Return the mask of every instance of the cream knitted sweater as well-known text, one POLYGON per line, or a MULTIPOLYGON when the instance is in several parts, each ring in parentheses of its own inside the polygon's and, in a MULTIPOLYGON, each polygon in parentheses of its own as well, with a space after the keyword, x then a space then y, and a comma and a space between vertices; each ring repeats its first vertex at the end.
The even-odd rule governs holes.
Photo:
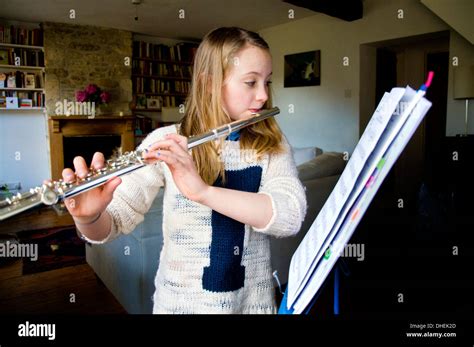
MULTIPOLYGON (((216 212, 204 205, 192 201, 183 196, 175 185, 169 168, 162 161, 122 177, 122 183, 114 193, 114 198, 106 209, 112 218, 112 229, 107 238, 99 242, 88 240, 93 243, 102 243, 131 232, 144 218, 160 188, 164 186, 163 215, 163 248, 159 257, 159 268, 155 278, 154 313, 276 313, 270 256, 269 236, 280 237, 291 236, 298 232, 306 214, 306 198, 304 188, 299 180, 289 144, 284 137, 285 153, 277 155, 266 155, 258 161, 249 153, 240 151, 240 141, 226 141, 222 152, 228 183, 227 188, 265 194, 271 198, 273 215, 268 225, 260 229, 243 224, 216 212)), ((161 139, 168 133, 177 133, 176 125, 156 129, 143 142, 139 149, 161 139)))

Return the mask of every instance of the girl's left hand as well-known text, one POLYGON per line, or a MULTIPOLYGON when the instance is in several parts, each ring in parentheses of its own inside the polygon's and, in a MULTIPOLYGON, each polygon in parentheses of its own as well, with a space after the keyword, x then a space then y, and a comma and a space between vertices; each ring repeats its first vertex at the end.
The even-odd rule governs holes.
POLYGON ((158 141, 152 144, 144 151, 142 156, 149 164, 158 161, 162 161, 166 163, 171 172, 176 185, 182 194, 192 201, 202 202, 209 186, 202 179, 198 173, 192 158, 188 151, 187 137, 176 134, 167 134, 164 140, 158 141))

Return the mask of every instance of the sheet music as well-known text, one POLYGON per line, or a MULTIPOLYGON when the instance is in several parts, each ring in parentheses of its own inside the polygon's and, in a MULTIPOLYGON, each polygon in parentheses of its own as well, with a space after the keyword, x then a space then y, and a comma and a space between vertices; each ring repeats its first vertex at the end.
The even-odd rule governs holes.
MULTIPOLYGON (((411 112, 425 92, 416 92, 408 86, 398 104, 398 111, 391 115, 385 129, 383 129, 381 134, 368 126, 357 146, 351 159, 332 193, 339 194, 338 198, 332 199, 327 206, 331 208, 329 218, 324 218, 326 203, 317 219, 322 215, 321 219, 328 222, 324 224, 315 224, 323 229, 310 229, 307 235, 313 233, 312 237, 305 237, 292 258, 290 266, 288 305, 292 305, 305 286, 317 265, 318 261, 326 251, 353 203, 366 184, 382 155, 397 135, 411 112), (303 276, 299 278, 299 282, 292 282, 295 277, 292 270, 294 262, 298 264, 296 268, 300 270, 304 268, 303 276), (350 186, 350 190, 345 190, 346 196, 341 195, 345 192, 339 188, 350 186), (358 173, 357 177, 348 175, 354 171, 358 173), (337 219, 327 220, 337 214, 337 219), (319 241, 316 243, 309 243, 315 239, 319 241), (373 153, 369 153, 368 149, 374 149, 373 153), (300 253, 301 248, 306 250, 300 253), (365 136, 366 132, 370 136, 365 136), (376 141, 376 146, 372 143, 376 141)), ((385 109, 386 113, 392 109, 385 109)), ((370 122, 371 127, 374 122, 370 122)), ((331 200, 331 195, 327 200, 331 200)))
POLYGON ((360 172, 369 155, 373 150, 396 108, 405 93, 405 88, 393 88, 390 93, 385 93, 375 111, 354 151, 352 156, 339 180, 313 223, 293 256, 290 265, 288 288, 288 305, 292 305, 301 288, 301 284, 309 278, 309 271, 315 257, 314 251, 321 249, 341 209, 357 179, 360 172))
POLYGON ((294 306, 294 314, 303 312, 315 295, 337 261, 341 253, 345 246, 349 241, 352 235, 378 190, 384 179, 409 141, 431 106, 432 103, 423 98, 417 105, 395 139, 391 144, 383 156, 385 164, 377 167, 372 174, 373 179, 370 186, 365 188, 358 197, 356 201, 344 220, 344 222, 331 243, 331 254, 327 260, 323 257, 319 258, 318 264, 307 285, 294 306))

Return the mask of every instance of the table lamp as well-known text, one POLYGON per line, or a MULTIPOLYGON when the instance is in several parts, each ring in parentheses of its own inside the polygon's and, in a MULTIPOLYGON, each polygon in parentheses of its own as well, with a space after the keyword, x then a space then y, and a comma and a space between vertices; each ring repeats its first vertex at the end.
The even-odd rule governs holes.
POLYGON ((468 115, 469 99, 474 99, 474 64, 473 66, 463 67, 456 67, 454 70, 454 99, 461 99, 465 100, 465 136, 469 135, 468 134, 468 115))

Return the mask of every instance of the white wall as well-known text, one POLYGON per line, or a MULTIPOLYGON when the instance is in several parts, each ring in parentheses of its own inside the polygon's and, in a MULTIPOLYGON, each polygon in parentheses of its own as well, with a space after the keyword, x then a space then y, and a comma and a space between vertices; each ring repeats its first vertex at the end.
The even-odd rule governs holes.
MULTIPOLYGON (((456 32, 452 31, 450 39, 450 55, 451 61, 449 74, 448 103, 447 108, 448 106, 447 128, 446 132, 448 136, 453 136, 460 133, 465 134, 465 100, 453 100, 454 90, 453 68, 455 69, 452 64, 453 58, 458 58, 459 62, 459 66, 467 66, 474 65, 474 46, 456 32)), ((468 133, 474 134, 474 102, 472 99, 469 104, 469 122, 468 133)))
MULTIPOLYGON (((283 110, 276 119, 292 145, 297 147, 317 146, 326 151, 345 151, 352 152, 359 138, 359 53, 360 44, 447 30, 449 27, 422 4, 415 0, 364 0, 364 19, 352 22, 348 22, 321 14, 298 20, 298 8, 295 6, 295 18, 286 24, 265 29, 259 32, 269 44, 273 57, 273 76, 274 104, 283 110), (284 55, 309 51, 321 49, 321 85, 312 87, 283 88, 284 69, 284 55), (287 107, 294 103, 295 113, 289 115, 287 107), (349 66, 343 66, 343 57, 349 57, 349 66), (403 10, 403 19, 398 18, 399 10, 403 10), (345 91, 350 91, 351 97, 345 97, 345 91)), ((450 77, 447 123, 447 136, 463 131, 464 101, 452 100, 452 72, 450 67, 450 77)), ((450 55, 461 55, 463 63, 473 62, 474 47, 454 33, 450 42, 450 55)), ((474 119, 470 128, 474 134, 474 119)))
POLYGON ((43 180, 51 177, 50 164, 49 147, 46 116, 42 112, 25 110, 17 111, 0 111, 0 183, 21 183, 23 192, 31 188, 42 184, 43 180))

